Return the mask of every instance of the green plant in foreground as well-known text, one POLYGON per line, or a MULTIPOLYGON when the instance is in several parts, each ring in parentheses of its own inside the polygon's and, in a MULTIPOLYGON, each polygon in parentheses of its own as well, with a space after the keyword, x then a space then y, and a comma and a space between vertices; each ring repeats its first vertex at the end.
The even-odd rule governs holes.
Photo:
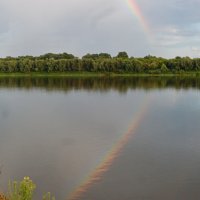
POLYGON ((49 192, 44 195, 43 196, 42 200, 55 200, 55 197, 50 195, 52 194, 49 192))
POLYGON ((9 186, 8 199, 11 200, 32 200, 33 196, 33 193, 36 187, 35 185, 29 177, 24 177, 24 179, 20 182, 18 183, 17 181, 9 182, 9 186))
MULTIPOLYGON (((7 197, 3 199, 0 198, 0 200, 6 200, 4 199, 13 200, 32 200, 33 198, 33 194, 36 187, 36 186, 33 182, 29 177, 24 177, 24 179, 20 182, 15 181, 9 182, 8 193, 7 197)), ((55 200, 55 197, 50 195, 52 194, 49 192, 44 195, 43 196, 42 200, 55 200)))

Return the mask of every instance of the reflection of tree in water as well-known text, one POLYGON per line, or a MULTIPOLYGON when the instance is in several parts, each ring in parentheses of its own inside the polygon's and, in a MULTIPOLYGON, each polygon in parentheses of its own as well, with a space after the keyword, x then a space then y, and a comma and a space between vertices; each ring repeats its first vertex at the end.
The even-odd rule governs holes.
POLYGON ((123 93, 130 89, 144 89, 146 90, 164 88, 186 89, 193 88, 200 89, 200 78, 196 77, 182 77, 176 76, 178 77, 98 77, 92 78, 84 77, 86 78, 66 77, 24 77, 8 77, 0 78, 0 88, 17 88, 28 89, 37 88, 44 89, 48 91, 55 90, 67 91, 76 90, 100 91, 105 92, 111 90, 115 90, 123 93))

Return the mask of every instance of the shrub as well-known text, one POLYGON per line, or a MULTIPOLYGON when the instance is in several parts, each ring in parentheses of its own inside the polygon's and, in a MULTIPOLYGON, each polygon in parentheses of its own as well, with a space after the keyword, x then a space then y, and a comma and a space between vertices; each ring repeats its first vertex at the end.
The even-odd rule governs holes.
MULTIPOLYGON (((8 191, 8 195, 6 196, 2 194, 0 194, 0 200, 32 200, 33 198, 33 194, 36 187, 36 186, 33 182, 29 177, 24 177, 24 179, 20 182, 15 181, 9 182, 8 191)), ((50 194, 50 192, 49 192, 44 195, 43 196, 42 200, 55 200, 55 197, 50 194)))
POLYGON ((24 179, 20 182, 18 183, 17 181, 9 182, 9 188, 8 199, 11 200, 32 200, 33 196, 33 193, 36 187, 35 185, 29 177, 24 177, 24 179))

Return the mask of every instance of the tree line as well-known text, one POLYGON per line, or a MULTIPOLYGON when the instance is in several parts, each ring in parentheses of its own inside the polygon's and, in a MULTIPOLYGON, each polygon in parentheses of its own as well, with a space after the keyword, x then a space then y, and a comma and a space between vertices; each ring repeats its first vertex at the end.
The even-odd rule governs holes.
POLYGON ((200 58, 178 57, 171 59, 167 59, 159 57, 148 55, 143 58, 139 58, 129 57, 126 52, 119 52, 117 56, 113 57, 109 53, 91 54, 86 54, 81 59, 71 54, 66 53, 58 54, 50 53, 35 57, 33 56, 26 56, 12 57, 0 58, 0 72, 4 73, 11 72, 18 72, 22 73, 37 72, 88 72, 111 73, 146 73, 150 74, 169 73, 199 72, 200 72, 200 58))

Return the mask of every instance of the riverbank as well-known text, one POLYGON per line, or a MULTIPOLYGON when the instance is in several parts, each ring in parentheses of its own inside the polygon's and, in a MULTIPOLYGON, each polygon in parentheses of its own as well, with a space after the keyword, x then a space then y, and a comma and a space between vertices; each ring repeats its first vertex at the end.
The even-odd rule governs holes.
POLYGON ((106 73, 88 72, 62 72, 64 73, 58 72, 51 72, 47 73, 39 72, 31 72, 29 73, 0 73, 0 78, 3 77, 177 77, 175 76, 182 77, 188 76, 191 77, 200 77, 200 72, 193 72, 175 73, 164 73, 160 74, 156 73, 117 73, 106 73))

